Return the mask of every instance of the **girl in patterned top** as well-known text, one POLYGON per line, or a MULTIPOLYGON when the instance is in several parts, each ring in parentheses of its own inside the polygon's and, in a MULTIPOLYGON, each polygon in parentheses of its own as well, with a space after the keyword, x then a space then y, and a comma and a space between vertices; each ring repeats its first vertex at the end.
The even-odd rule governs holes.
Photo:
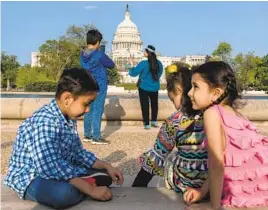
MULTIPOLYGON (((197 118, 198 112, 193 110, 190 99, 187 94, 191 88, 191 71, 187 68, 178 63, 170 66, 166 68, 167 76, 167 87, 169 99, 172 101, 177 111, 170 116, 162 125, 158 134, 153 148, 141 155, 139 159, 140 160, 141 168, 132 186, 135 187, 146 187, 154 175, 165 176, 165 180, 168 188, 170 188, 179 193, 185 194, 187 190, 193 192, 200 190, 202 190, 202 186, 207 178, 207 152, 204 146, 204 137, 203 122, 201 118, 197 118)), ((184 196, 185 202, 192 203, 196 201, 184 196)), ((198 200, 203 198, 198 197, 198 200)))

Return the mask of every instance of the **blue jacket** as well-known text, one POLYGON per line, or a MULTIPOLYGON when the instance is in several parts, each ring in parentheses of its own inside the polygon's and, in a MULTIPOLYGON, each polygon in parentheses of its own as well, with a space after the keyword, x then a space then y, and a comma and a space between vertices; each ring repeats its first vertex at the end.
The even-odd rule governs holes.
MULTIPOLYGON (((140 83, 139 87, 145 91, 154 92, 158 91, 160 88, 160 81, 155 81, 152 76, 150 70, 150 68, 148 60, 142 60, 137 66, 130 69, 129 71, 129 75, 133 77, 135 77, 139 75, 140 83)), ((161 76, 163 72, 163 67, 162 63, 158 60, 159 69, 158 78, 160 79, 161 76)))
POLYGON ((115 64, 114 63, 103 51, 99 50, 90 50, 88 51, 82 51, 80 57, 80 63, 81 67, 89 71, 93 77, 98 83, 100 87, 100 89, 106 88, 107 90, 107 68, 111 69, 114 68, 115 64))

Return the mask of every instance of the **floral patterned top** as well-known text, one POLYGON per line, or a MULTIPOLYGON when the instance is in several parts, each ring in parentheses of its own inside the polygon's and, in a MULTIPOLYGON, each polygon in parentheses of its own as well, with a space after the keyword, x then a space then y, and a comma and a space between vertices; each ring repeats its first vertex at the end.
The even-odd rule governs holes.
POLYGON ((203 119, 197 119, 195 120, 191 119, 185 114, 178 110, 169 117, 162 125, 158 134, 153 148, 141 155, 139 159, 143 169, 149 173, 155 175, 164 176, 170 187, 177 192, 185 193, 187 186, 195 188, 200 188, 206 179, 208 174, 207 162, 208 154, 204 143, 205 135, 203 127, 203 119), (168 157, 171 151, 172 155, 168 157), (177 151, 173 152, 175 150, 177 147, 177 151))

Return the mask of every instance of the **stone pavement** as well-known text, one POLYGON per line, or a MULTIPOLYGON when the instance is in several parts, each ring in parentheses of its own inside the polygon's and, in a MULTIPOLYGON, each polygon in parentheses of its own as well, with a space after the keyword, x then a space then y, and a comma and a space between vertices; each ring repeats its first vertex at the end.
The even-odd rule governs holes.
MULTIPOLYGON (((76 206, 69 209, 79 209, 102 210, 136 210, 140 209, 151 210, 155 209, 160 210, 170 209, 171 210, 183 210, 185 207, 181 196, 172 191, 165 188, 163 179, 155 177, 150 183, 148 188, 132 188, 130 187, 133 182, 134 176, 125 176, 125 182, 122 188, 113 187, 112 190, 114 196, 112 201, 106 202, 102 202, 94 201, 88 198, 76 206)), ((14 192, 7 188, 1 185, 1 209, 6 210, 42 210, 51 209, 38 204, 33 202, 20 200, 14 192)), ((137 135, 155 135, 159 129, 144 130, 139 123, 123 122, 120 125, 115 124, 107 126, 104 122, 103 127, 107 133, 111 133, 111 138, 116 138, 122 135, 126 135, 130 137, 137 138, 133 133, 137 133, 137 135)), ((10 133, 14 136, 21 121, 1 121, 1 137, 5 136, 5 133, 10 133)), ((257 126, 263 132, 268 133, 268 127, 267 122, 257 126)), ((7 146, 14 140, 8 138, 6 143, 1 140, 2 147, 7 146)), ((82 124, 81 120, 78 124, 78 129, 81 136, 82 134, 82 124)), ((134 153, 133 149, 139 146, 143 142, 141 141, 129 149, 131 149, 131 153, 134 153)), ((254 210, 268 210, 268 207, 263 207, 261 208, 254 208, 254 210)), ((100 151, 108 150, 106 147, 101 146, 100 151)), ((126 152, 128 148, 125 146, 121 148, 126 152)), ((146 149, 145 148, 139 148, 142 150, 137 153, 139 154, 146 149)), ((110 152, 113 143, 109 147, 110 152)), ((133 164, 131 161, 130 164, 133 169, 133 164)), ((199 208, 199 210, 206 210, 203 208, 199 208)), ((122 142, 125 139, 118 139, 122 142)), ((91 147, 95 150, 99 148, 91 147)), ((116 143, 116 139, 112 140, 116 143)))

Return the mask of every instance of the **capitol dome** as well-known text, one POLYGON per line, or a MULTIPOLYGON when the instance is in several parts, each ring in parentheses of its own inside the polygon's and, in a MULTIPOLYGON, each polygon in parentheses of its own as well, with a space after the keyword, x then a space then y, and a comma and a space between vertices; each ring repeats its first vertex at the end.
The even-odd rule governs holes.
POLYGON ((116 33, 129 33, 131 32, 139 34, 138 29, 135 23, 133 23, 131 19, 129 10, 127 9, 125 13, 125 19, 118 25, 116 33))
POLYGON ((112 42, 112 56, 118 69, 120 70, 124 70, 125 66, 128 62, 130 56, 134 56, 135 60, 136 63, 140 61, 141 60, 143 56, 142 47, 142 43, 141 39, 140 34, 136 25, 131 19, 130 11, 129 10, 128 5, 127 5, 125 13, 125 17, 123 21, 119 24, 116 31, 114 35, 114 38, 112 42))

